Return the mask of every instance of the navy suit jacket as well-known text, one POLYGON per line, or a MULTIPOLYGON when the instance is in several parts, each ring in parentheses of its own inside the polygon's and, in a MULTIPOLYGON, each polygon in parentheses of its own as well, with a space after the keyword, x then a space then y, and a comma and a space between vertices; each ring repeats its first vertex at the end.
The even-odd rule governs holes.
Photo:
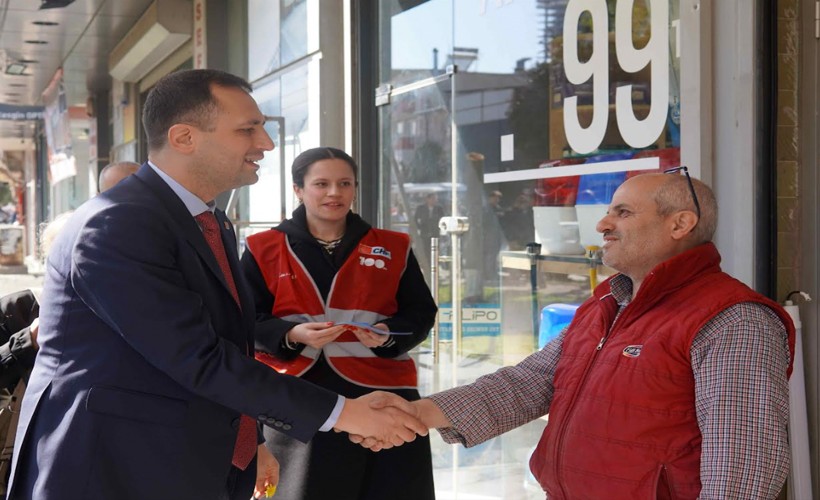
MULTIPOLYGON (((223 213, 216 213, 242 307, 234 301, 217 262, 193 217, 170 187, 146 164, 111 190, 83 204, 60 231, 49 256, 42 299, 39 336, 40 348, 24 400, 17 435, 9 499, 218 499, 225 493, 240 414, 250 415, 273 428, 302 441, 308 441, 329 416, 337 401, 337 395, 294 377, 282 375, 246 355, 246 345, 253 345, 254 305, 238 263, 234 230, 223 213)), ((255 474, 255 466, 244 473, 255 474)))

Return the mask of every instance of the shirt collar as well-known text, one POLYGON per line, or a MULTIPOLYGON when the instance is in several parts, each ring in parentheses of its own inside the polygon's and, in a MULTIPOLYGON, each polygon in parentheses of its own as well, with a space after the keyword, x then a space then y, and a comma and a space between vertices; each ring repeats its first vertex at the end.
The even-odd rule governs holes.
POLYGON ((192 193, 150 161, 148 161, 148 164, 172 190, 182 201, 192 216, 196 216, 204 212, 209 210, 213 212, 216 204, 212 201, 207 203, 192 193))
POLYGON ((625 275, 621 274, 617 274, 609 281, 610 290, 611 294, 616 301, 618 305, 622 307, 630 303, 632 298, 633 284, 631 279, 625 275))

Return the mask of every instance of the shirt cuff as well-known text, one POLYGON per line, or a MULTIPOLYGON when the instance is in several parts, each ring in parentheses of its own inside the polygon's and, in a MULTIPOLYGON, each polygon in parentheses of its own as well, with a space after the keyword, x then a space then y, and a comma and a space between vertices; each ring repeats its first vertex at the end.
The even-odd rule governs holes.
POLYGON ((333 429, 343 409, 345 401, 345 397, 338 395, 337 402, 333 410, 328 418, 323 425, 319 429, 320 432, 327 432, 333 429))

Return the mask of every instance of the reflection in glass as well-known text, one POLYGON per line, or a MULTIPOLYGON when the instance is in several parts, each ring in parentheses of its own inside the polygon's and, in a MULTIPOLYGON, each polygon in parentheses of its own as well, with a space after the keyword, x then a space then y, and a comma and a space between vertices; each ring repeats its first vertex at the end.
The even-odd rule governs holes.
MULTIPOLYGON (((657 158, 652 171, 680 164, 679 49, 677 45, 678 0, 634 0, 631 11, 617 8, 617 0, 518 0, 512 1, 380 0, 378 83, 393 85, 389 102, 379 107, 382 226, 409 233, 423 269, 429 268, 429 238, 435 229, 424 225, 437 214, 467 216, 471 228, 462 238, 462 254, 454 257, 448 247, 450 238, 442 238, 439 289, 443 338, 450 338, 451 291, 455 285, 463 292, 463 366, 458 366, 458 380, 464 382, 524 358, 556 333, 576 306, 588 298, 594 286, 613 272, 600 264, 593 248, 603 243, 594 226, 605 211, 613 192, 624 180, 639 173, 631 162, 657 158), (459 282, 451 278, 448 259, 459 258, 464 272, 459 282), (511 175, 520 171, 544 172, 543 179, 514 180, 511 175), (524 249, 533 242, 541 243, 541 254, 531 259, 524 249), (579 175, 576 168, 599 168, 595 174, 579 175), (447 66, 456 65, 458 70, 448 77, 447 66), (577 128, 585 140, 570 137, 577 128)), ((434 445, 437 487, 443 492, 457 491, 492 498, 544 498, 527 471, 526 462, 545 422, 537 421, 533 427, 516 430, 475 450, 461 450, 456 464, 447 446, 434 445), (455 476, 444 473, 452 467, 459 467, 455 476)))
POLYGON ((248 0, 248 80, 254 81, 271 73, 278 68, 286 65, 318 49, 318 36, 308 36, 316 32, 308 18, 308 0, 248 0), (311 38, 313 43, 308 43, 311 38))
POLYGON ((254 90, 254 97, 258 103, 261 111, 267 116, 281 116, 284 121, 284 143, 280 145, 278 125, 272 121, 266 123, 266 130, 276 142, 276 150, 265 153, 265 158, 260 162, 259 181, 255 184, 248 187, 248 213, 251 221, 270 221, 278 219, 283 203, 288 217, 294 208, 296 202, 291 187, 290 165, 293 159, 305 149, 315 147, 319 142, 318 123, 311 123, 311 101, 315 109, 319 100, 311 100, 310 96, 318 92, 312 77, 318 70, 318 61, 297 65, 277 78, 254 90), (281 168, 285 168, 285 199, 281 200, 281 168), (285 165, 279 165, 280 147, 284 151, 285 165))

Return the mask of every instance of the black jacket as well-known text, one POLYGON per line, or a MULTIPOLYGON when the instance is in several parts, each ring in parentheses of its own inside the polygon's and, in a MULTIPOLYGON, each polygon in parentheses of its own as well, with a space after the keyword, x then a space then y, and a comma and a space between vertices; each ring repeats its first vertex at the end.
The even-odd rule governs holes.
POLYGON ((31 337, 30 323, 39 316, 39 305, 31 290, 25 290, 0 297, 0 363, 0 389, 8 389, 10 392, 22 376, 27 377, 33 366, 37 349, 31 337))

